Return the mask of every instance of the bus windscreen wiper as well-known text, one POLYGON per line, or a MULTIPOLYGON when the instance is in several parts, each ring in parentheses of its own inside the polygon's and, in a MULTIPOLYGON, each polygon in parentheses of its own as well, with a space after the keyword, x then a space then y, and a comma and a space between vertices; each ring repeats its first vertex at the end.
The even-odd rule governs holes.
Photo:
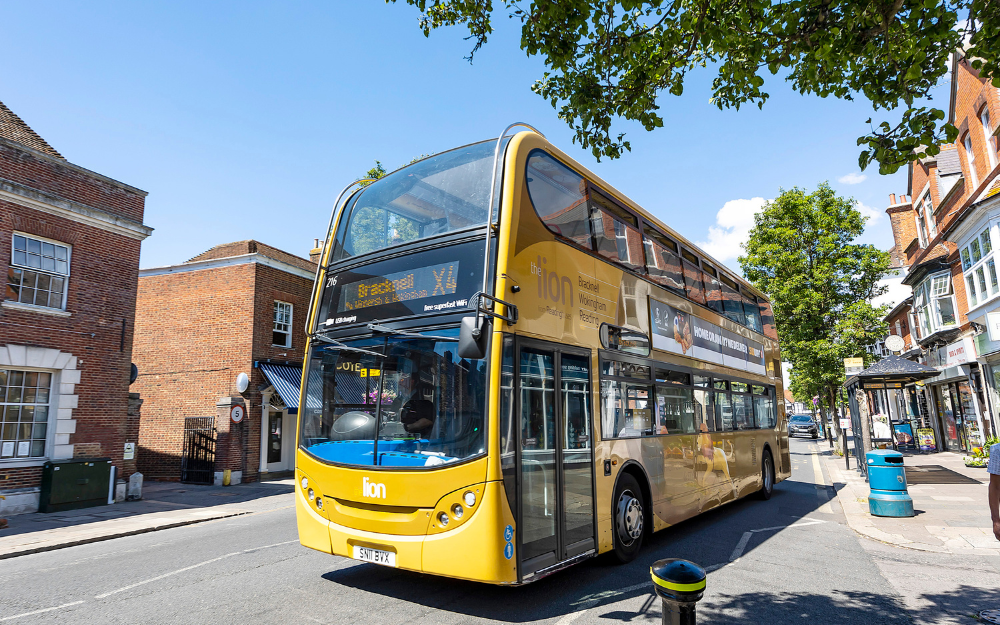
POLYGON ((391 328, 377 323, 368 323, 367 328, 373 332, 423 339, 459 342, 459 337, 449 337, 429 335, 391 328))
POLYGON ((341 342, 326 335, 326 333, 317 332, 310 335, 310 339, 318 340, 333 345, 333 346, 343 350, 361 353, 381 358, 385 358, 385 355, 380 353, 360 348, 348 346, 341 342))

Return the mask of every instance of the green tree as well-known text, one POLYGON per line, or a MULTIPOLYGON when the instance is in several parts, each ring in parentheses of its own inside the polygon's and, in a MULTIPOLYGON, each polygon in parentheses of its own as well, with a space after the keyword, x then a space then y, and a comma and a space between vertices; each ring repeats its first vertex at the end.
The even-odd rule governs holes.
POLYGON ((473 48, 468 61, 493 32, 492 19, 503 13, 521 24, 520 49, 543 60, 547 70, 531 89, 550 102, 575 133, 574 139, 598 157, 616 158, 631 147, 622 133, 614 137, 610 126, 615 118, 637 121, 648 131, 663 125, 658 97, 663 94, 681 95, 688 72, 703 68, 714 72, 711 102, 721 109, 753 105, 762 107, 770 95, 765 89, 766 76, 787 80, 798 93, 851 100, 860 93, 885 114, 901 107, 897 123, 880 122, 857 141, 865 147, 858 160, 862 170, 877 160, 881 173, 891 173, 913 159, 938 153, 938 143, 954 141, 957 134, 942 110, 924 105, 932 89, 949 70, 949 55, 967 39, 966 50, 975 67, 1000 87, 1000 18, 1000 5, 983 0, 746 0, 738 2, 723 0, 627 0, 612 2, 597 0, 506 0, 495 9, 492 0, 404 0, 422 12, 419 24, 425 35, 442 26, 466 25, 473 48))
POLYGON ((362 176, 357 179, 359 186, 367 186, 372 183, 372 181, 382 178, 388 173, 380 161, 376 160, 375 162, 375 166, 371 168, 362 176))
POLYGON ((870 358, 866 350, 884 335, 884 317, 888 306, 874 307, 870 301, 886 291, 879 283, 890 265, 889 255, 873 246, 854 242, 862 233, 867 219, 856 210, 854 200, 838 197, 827 182, 810 194, 799 188, 783 191, 758 214, 739 262, 747 279, 769 296, 774 309, 783 355, 793 366, 791 377, 793 392, 800 400, 820 395, 826 408, 835 408, 838 389, 845 381, 843 358, 859 356, 870 358))

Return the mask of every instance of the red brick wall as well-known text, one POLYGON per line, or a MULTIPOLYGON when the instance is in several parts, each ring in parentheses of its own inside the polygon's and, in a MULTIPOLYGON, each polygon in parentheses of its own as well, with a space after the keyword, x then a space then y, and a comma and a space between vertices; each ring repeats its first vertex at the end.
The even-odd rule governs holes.
MULTIPOLYGON (((243 470, 243 481, 255 481, 259 470, 262 398, 259 389, 269 384, 260 371, 252 366, 255 361, 268 359, 296 364, 302 363, 305 339, 304 328, 313 280, 258 263, 140 277, 135 357, 141 375, 132 389, 141 391, 144 401, 140 435, 141 469, 151 479, 179 479, 184 417, 216 415, 216 402, 225 397, 242 397, 248 412, 243 424, 233 424, 224 411, 216 420, 218 435, 216 470, 243 470), (291 348, 272 346, 273 306, 275 299, 293 304, 291 348), (241 372, 251 377, 247 391, 241 394, 236 391, 235 378, 241 372)), ((287 444, 295 444, 290 435, 287 444)))
POLYGON ((109 179, 61 160, 42 156, 21 148, 16 144, 0 139, 0 177, 58 197, 122 216, 138 222, 142 221, 143 217, 145 192, 109 179))
MULTIPOLYGON (((78 407, 71 412, 77 429, 69 438, 76 456, 109 457, 126 476, 134 471, 134 462, 123 463, 124 443, 136 442, 133 425, 128 420, 129 382, 140 245, 139 240, 0 200, 0 274, 6 283, 11 256, 12 232, 16 230, 72 245, 66 309, 69 318, 0 306, 0 345, 15 344, 61 350, 75 355, 82 379, 73 391, 78 397, 78 407)), ((53 159, 49 160, 0 140, 0 176, 15 183, 141 222, 145 193, 53 159)), ((40 485, 41 469, 5 469, 0 461, 0 489, 40 485)))

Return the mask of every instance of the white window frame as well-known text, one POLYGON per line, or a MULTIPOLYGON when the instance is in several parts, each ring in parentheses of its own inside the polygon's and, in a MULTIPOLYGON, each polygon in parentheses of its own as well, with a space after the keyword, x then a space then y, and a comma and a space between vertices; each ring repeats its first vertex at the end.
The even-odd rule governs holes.
POLYGON ((967 292, 967 299, 970 310, 994 299, 1000 296, 1000 284, 994 289, 990 267, 992 262, 993 272, 1000 271, 996 266, 997 259, 994 253, 995 246, 992 242, 993 230, 993 224, 989 223, 984 228, 976 230, 976 235, 959 248, 959 259, 962 266, 967 292), (973 242, 977 243, 981 255, 979 260, 974 260, 972 249, 973 242), (987 284, 985 292, 981 289, 983 281, 987 284), (981 269, 984 279, 980 280, 978 273, 981 269), (966 262, 968 258, 968 267, 966 262))
MULTIPOLYGON (((10 262, 9 268, 16 268, 63 279, 63 292, 59 307, 44 306, 33 303, 29 304, 12 299, 5 299, 4 301, 20 306, 29 307, 41 310, 50 311, 56 310, 65 311, 67 303, 72 263, 72 245, 59 241, 19 231, 13 231, 10 240, 11 245, 10 262), (44 244, 46 243, 66 249, 66 274, 33 267, 15 261, 14 237, 20 237, 44 244)), ((9 283, 9 269, 8 276, 4 276, 4 291, 9 283)))
POLYGON ((998 163, 995 146, 995 139, 992 133, 992 129, 988 106, 984 106, 980 114, 985 143, 987 147, 987 152, 991 166, 991 169, 996 167, 998 163))
POLYGON ((294 308, 292 303, 274 300, 272 334, 272 346, 287 348, 292 347, 292 333, 294 308), (279 308, 283 306, 287 306, 287 313, 288 319, 287 323, 280 322, 278 318, 279 308), (286 338, 285 344, 273 343, 275 333, 285 334, 286 338))
POLYGON ((956 304, 950 271, 945 270, 926 277, 914 290, 913 309, 918 322, 921 338, 925 338, 943 329, 957 327, 959 314, 956 304), (955 321, 949 324, 943 324, 940 306, 940 301, 946 299, 950 300, 955 321))
POLYGON ((964 144, 970 175, 972 189, 978 187, 979 182, 975 164, 975 159, 971 136, 971 132, 967 132, 963 139, 963 146, 964 144))
POLYGON ((13 463, 35 462, 44 461, 50 458, 55 434, 55 417, 58 411, 57 392, 57 382, 58 372, 49 370, 8 366, 0 367, 9 375, 15 372, 25 375, 32 373, 49 375, 48 397, 46 402, 27 402, 23 401, 7 402, 8 396, 3 396, 0 402, 0 467, 7 466, 13 463), (28 455, 18 455, 19 443, 5 439, 3 435, 4 425, 8 425, 3 419, 7 406, 30 406, 37 407, 42 406, 46 408, 46 421, 31 421, 32 426, 45 424, 46 428, 45 436, 41 439, 29 439, 28 455), (42 455, 30 456, 30 444, 32 440, 44 440, 42 455), (11 455, 4 455, 4 445, 13 445, 11 455))

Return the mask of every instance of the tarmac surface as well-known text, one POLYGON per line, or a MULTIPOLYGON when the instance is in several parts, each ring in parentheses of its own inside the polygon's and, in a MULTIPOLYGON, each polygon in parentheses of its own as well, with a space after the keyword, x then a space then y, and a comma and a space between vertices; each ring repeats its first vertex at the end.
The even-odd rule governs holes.
MULTIPOLYGON (((661 619, 659 600, 652 595, 649 563, 666 556, 690 559, 710 569, 708 587, 697 612, 700 623, 970 623, 976 611, 1000 607, 1000 560, 993 547, 970 547, 984 552, 968 553, 955 546, 935 552, 876 541, 851 526, 846 498, 857 494, 849 471, 839 472, 824 442, 792 440, 793 478, 777 485, 771 501, 742 500, 653 535, 636 561, 619 566, 603 555, 524 587, 498 587, 422 575, 318 553, 298 544, 291 494, 265 495, 235 503, 250 510, 241 515, 10 558, 0 566, 0 623, 329 623, 358 624, 515 622, 557 625, 606 625, 610 621, 653 623, 661 619)), ((928 489, 918 506, 956 506, 930 509, 908 521, 965 516, 971 527, 946 527, 977 530, 986 502, 976 494, 942 495, 928 489), (973 501, 932 499, 951 496, 970 497, 973 501)), ((876 525, 872 528, 916 542, 908 529, 876 525)), ((246 485, 228 489, 238 494, 246 485)))

